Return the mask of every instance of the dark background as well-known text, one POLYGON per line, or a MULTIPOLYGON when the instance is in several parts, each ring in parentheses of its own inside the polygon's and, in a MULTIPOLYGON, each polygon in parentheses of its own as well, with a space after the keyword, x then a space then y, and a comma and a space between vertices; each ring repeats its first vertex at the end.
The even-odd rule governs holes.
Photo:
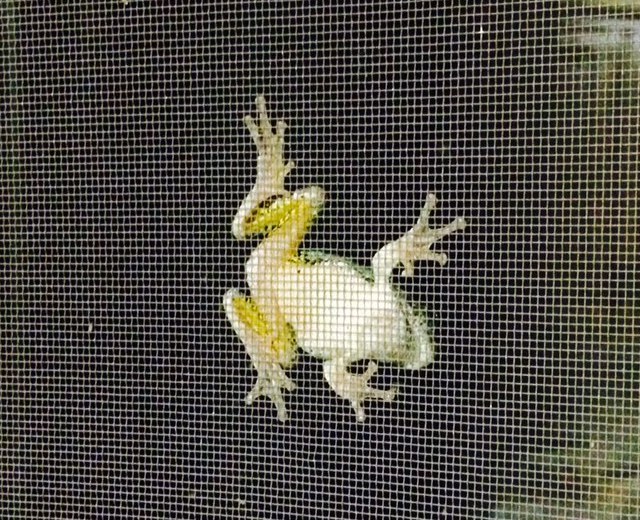
POLYGON ((559 3, 511 2, 325 2, 310 9, 305 2, 254 2, 168 3, 131 0, 127 6, 117 2, 50 2, 46 7, 8 2, 3 8, 3 112, 5 116, 2 229, 5 282, 1 379, 3 513, 12 518, 486 518, 506 488, 532 495, 566 490, 559 482, 532 479, 518 464, 527 453, 569 445, 593 394, 634 397, 638 376, 637 331, 637 179, 636 112, 627 110, 635 83, 617 83, 610 97, 600 94, 598 72, 579 68, 591 51, 571 43, 571 20, 594 14, 559 3), (242 268, 253 244, 236 242, 229 231, 234 212, 253 182, 256 152, 241 119, 264 93, 271 116, 289 122, 287 156, 297 162, 289 186, 322 185, 328 192, 328 204, 306 243, 366 264, 378 248, 413 225, 428 191, 439 195, 437 224, 464 215, 470 226, 437 246, 451 257, 446 268, 422 264, 406 290, 430 309, 438 345, 436 363, 413 373, 385 365, 377 383, 399 383, 401 393, 394 403, 366 403, 367 423, 359 424, 347 403, 337 398, 323 380, 320 363, 304 355, 291 374, 299 389, 286 395, 290 422, 279 424, 273 405, 264 398, 247 408, 243 400, 256 377, 245 352, 222 313, 221 296, 228 287, 246 288, 242 268))

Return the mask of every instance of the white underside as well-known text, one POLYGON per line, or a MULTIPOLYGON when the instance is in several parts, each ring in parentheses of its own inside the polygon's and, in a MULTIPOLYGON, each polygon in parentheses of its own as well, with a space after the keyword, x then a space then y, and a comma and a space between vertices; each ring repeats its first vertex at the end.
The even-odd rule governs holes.
POLYGON ((351 361, 363 359, 398 361, 402 358, 401 352, 409 340, 403 308, 389 284, 376 284, 366 281, 346 263, 327 262, 312 264, 287 263, 274 274, 278 281, 272 285, 276 290, 278 307, 297 334, 298 345, 310 355, 324 359, 342 358, 351 361))

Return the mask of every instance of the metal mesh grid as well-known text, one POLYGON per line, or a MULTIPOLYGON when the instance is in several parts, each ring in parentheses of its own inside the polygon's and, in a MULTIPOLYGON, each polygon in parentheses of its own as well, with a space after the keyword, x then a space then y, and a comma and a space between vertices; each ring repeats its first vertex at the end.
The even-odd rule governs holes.
POLYGON ((2 516, 8 518, 637 518, 640 513, 638 206, 640 11, 634 2, 325 2, 321 4, 231 1, 163 3, 134 1, 2 2, 3 203, 1 215, 3 263, 1 401, 2 516), (266 95, 270 117, 288 122, 286 157, 298 163, 286 185, 293 190, 316 184, 328 192, 324 208, 304 244, 367 265, 380 247, 408 231, 430 191, 441 200, 431 220, 439 226, 463 214, 470 226, 433 247, 449 255, 449 264, 420 263, 412 280, 394 279, 415 303, 427 306, 437 347, 435 363, 415 372, 382 362, 374 381, 379 388, 399 387, 393 402, 366 401, 363 424, 323 378, 322 361, 304 353, 289 374, 298 388, 284 395, 290 419, 279 423, 274 405, 264 396, 248 408, 242 401, 257 377, 247 354, 222 311, 223 292, 233 287, 247 292, 244 264, 258 241, 238 242, 229 233, 234 213, 254 182, 256 151, 241 117, 254 114, 256 95, 266 95))

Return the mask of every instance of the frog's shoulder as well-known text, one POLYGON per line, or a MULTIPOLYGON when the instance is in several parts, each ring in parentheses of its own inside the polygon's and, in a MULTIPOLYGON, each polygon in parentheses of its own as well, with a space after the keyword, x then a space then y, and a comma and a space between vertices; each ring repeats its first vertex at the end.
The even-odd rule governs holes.
POLYGON ((360 265, 347 259, 318 250, 301 250, 294 261, 300 262, 308 265, 329 264, 339 266, 351 270, 367 282, 373 283, 374 281, 373 269, 360 265))

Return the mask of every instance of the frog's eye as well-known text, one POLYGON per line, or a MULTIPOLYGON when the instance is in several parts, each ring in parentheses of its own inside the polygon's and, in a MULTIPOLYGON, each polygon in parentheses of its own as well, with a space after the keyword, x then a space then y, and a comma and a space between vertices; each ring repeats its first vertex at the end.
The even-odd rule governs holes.
POLYGON ((272 230, 280 226, 290 212, 290 207, 291 197, 280 194, 275 194, 262 201, 250 212, 245 221, 245 232, 247 235, 260 234, 267 234, 272 230))
POLYGON ((252 211, 252 215, 248 218, 252 218, 253 215, 259 212, 263 212, 267 210, 272 206, 282 200, 285 196, 282 194, 273 194, 266 198, 256 205, 256 207, 252 211))

